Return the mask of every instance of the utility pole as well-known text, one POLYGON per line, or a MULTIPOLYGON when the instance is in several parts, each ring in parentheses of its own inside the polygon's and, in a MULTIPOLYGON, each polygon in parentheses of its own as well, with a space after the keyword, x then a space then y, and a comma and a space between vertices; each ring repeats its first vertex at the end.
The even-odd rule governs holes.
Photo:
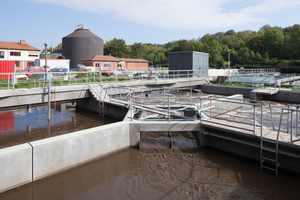
POLYGON ((228 85, 230 81, 230 53, 231 49, 226 50, 228 51, 228 85))

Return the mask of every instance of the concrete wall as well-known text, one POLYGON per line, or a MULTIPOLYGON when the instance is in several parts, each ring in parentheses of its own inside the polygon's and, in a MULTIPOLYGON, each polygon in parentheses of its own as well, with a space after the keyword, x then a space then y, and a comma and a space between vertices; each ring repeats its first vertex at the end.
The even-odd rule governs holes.
POLYGON ((0 193, 17 187, 31 182, 32 180, 32 149, 30 145, 28 144, 21 144, 23 145, 19 145, 3 149, 0 150, 0 193))
POLYGON ((253 100, 257 99, 258 100, 264 100, 277 101, 291 103, 299 103, 300 101, 300 92, 297 91, 283 90, 278 91, 278 93, 273 95, 267 95, 259 94, 255 96, 253 92, 252 93, 252 88, 240 87, 225 86, 213 85, 202 85, 198 87, 200 88, 202 92, 209 94, 231 95, 237 94, 241 94, 245 97, 249 97, 253 100))
MULTIPOLYGON (((105 103, 104 108, 105 113, 108 115, 117 119, 119 119, 123 120, 128 111, 128 108, 124 106, 118 106, 113 104, 107 103, 105 103)), ((77 101, 76 102, 76 107, 94 112, 98 113, 99 111, 99 102, 93 97, 90 98, 77 101)))
POLYGON ((33 181, 37 180, 56 173, 97 158, 129 147, 130 143, 129 128, 128 123, 121 122, 112 124, 76 132, 43 140, 36 141, 30 143, 33 147, 33 181))
MULTIPOLYGON (((29 89, 10 91, 2 91, 0 95, 0 108, 16 106, 21 106, 35 104, 47 103, 48 101, 48 90, 44 91, 44 89, 37 88, 35 89, 29 89)), ((89 98, 90 94, 87 90, 87 86, 85 85, 80 85, 76 86, 66 86, 52 87, 51 90, 50 98, 53 103, 54 99, 54 94, 55 96, 55 100, 58 101, 64 101, 78 99, 89 98)))
POLYGON ((263 95, 263 97, 262 97, 264 100, 277 101, 285 102, 290 103, 299 103, 300 101, 300 92, 298 91, 282 90, 281 89, 278 93, 271 96, 272 95, 263 95))
POLYGON ((0 149, 0 193, 54 174, 107 155, 131 147, 138 146, 140 140, 139 131, 136 127, 130 127, 129 122, 119 122, 117 123, 111 124, 89 129, 55 137, 32 142, 28 144, 24 144, 3 149, 0 149))
POLYGON ((213 94, 228 95, 242 94, 245 97, 250 97, 250 93, 252 90, 252 88, 240 87, 225 86, 213 85, 201 85, 200 88, 202 92, 209 94, 213 94))

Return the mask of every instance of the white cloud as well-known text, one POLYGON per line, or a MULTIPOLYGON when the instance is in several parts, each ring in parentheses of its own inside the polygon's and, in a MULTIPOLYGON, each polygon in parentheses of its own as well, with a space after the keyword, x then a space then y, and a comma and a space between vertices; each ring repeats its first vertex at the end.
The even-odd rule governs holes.
POLYGON ((148 26, 173 29, 189 29, 193 30, 209 28, 231 27, 237 25, 244 25, 253 22, 265 22, 268 20, 262 17, 268 13, 274 12, 300 4, 300 0, 267 0, 249 1, 253 5, 242 7, 238 5, 244 1, 238 0, 156 0, 29 0, 32 1, 46 3, 52 3, 79 10, 94 12, 109 15, 120 20, 129 21, 148 26), (231 11, 229 5, 235 5, 231 11))

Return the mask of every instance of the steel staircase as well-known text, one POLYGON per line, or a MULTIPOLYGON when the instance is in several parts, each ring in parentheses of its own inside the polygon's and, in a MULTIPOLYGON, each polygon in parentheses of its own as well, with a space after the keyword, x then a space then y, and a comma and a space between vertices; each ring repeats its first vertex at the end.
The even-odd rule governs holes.
POLYGON ((100 84, 88 84, 89 90, 92 95, 99 103, 99 116, 104 117, 105 113, 104 104, 105 101, 108 102, 111 100, 107 94, 108 87, 104 91, 104 89, 100 84))

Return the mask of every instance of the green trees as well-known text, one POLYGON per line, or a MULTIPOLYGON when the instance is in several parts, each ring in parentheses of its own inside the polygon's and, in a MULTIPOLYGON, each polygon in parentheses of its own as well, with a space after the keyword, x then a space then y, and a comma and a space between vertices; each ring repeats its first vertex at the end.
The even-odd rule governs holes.
MULTIPOLYGON (((119 57, 141 58, 153 62, 154 65, 159 66, 168 66, 168 52, 191 51, 196 51, 209 53, 209 67, 224 68, 224 61, 228 61, 228 54, 227 50, 231 48, 231 65, 257 65, 274 64, 278 63, 282 60, 300 59, 300 25, 296 24, 293 26, 284 28, 278 27, 271 27, 269 24, 262 27, 257 31, 248 30, 236 32, 233 30, 229 30, 225 32, 218 32, 214 34, 207 34, 197 39, 190 39, 192 40, 183 39, 169 42, 165 44, 135 43, 131 45, 126 45, 124 40, 115 38, 112 40, 106 42, 104 46, 104 54, 119 57)), ((288 62, 281 61, 282 65, 283 64, 288 62)))
POLYGON ((273 29, 269 28, 270 29, 267 29, 262 37, 262 43, 264 46, 264 51, 268 53, 271 58, 281 58, 282 51, 284 39, 283 32, 281 32, 277 29, 273 29))
POLYGON ((105 42, 104 47, 104 55, 111 55, 116 57, 123 58, 129 57, 130 52, 130 48, 126 45, 124 40, 122 39, 118 39, 114 38, 113 40, 108 40, 110 41, 105 42))
POLYGON ((292 51, 291 56, 294 59, 298 59, 296 60, 300 59, 300 25, 297 24, 293 26, 290 30, 290 39, 288 43, 289 44, 292 51))

